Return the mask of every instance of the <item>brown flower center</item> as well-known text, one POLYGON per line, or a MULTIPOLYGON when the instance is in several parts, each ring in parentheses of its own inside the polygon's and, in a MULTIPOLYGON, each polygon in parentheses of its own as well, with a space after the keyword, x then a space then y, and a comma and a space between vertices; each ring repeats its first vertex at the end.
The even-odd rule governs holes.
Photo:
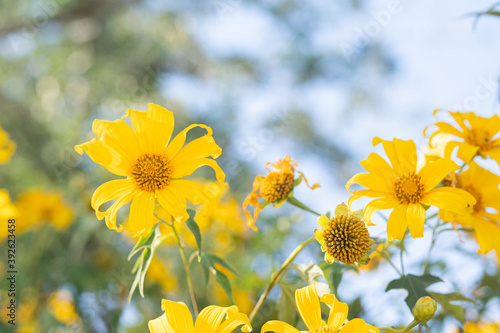
POLYGON ((483 129, 475 128, 477 129, 472 129, 466 132, 465 135, 465 142, 475 146, 479 147, 480 151, 487 151, 493 149, 491 137, 488 131, 487 131, 483 129))
POLYGON ((368 251, 372 242, 369 236, 367 228, 364 222, 358 218, 350 214, 342 214, 331 218, 327 227, 323 231, 324 238, 327 252, 333 255, 334 259, 347 264, 351 264, 360 261, 368 251))
POLYGON ((424 186, 421 182, 420 176, 413 173, 409 173, 411 174, 400 177, 395 183, 395 192, 397 199, 401 202, 405 204, 412 204, 419 203, 424 193, 424 186))
POLYGON ((162 189, 170 183, 172 168, 166 156, 154 154, 145 154, 138 158, 132 168, 132 178, 140 188, 146 191, 154 191, 158 189, 162 189))
POLYGON ((272 171, 263 179, 260 188, 260 195, 265 198, 266 202, 273 203, 281 199, 285 198, 288 193, 292 190, 294 178, 293 177, 293 173, 284 173, 272 171))
POLYGON ((476 189, 473 185, 464 185, 460 183, 460 178, 457 183, 457 187, 462 189, 466 191, 472 195, 476 200, 476 204, 474 204, 473 209, 473 213, 479 213, 484 211, 484 207, 482 201, 482 197, 481 192, 476 189))

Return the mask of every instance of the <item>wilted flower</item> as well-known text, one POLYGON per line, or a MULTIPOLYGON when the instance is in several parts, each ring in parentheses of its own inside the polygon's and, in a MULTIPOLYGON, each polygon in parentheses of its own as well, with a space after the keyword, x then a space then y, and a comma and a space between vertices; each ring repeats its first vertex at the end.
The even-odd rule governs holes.
POLYGON ((302 172, 298 171, 301 176, 295 180, 295 168, 299 163, 288 156, 282 159, 278 159, 275 163, 267 163, 266 168, 269 173, 265 176, 256 176, 253 185, 253 190, 245 199, 243 203, 243 209, 247 218, 247 225, 257 232, 258 228, 254 225, 261 210, 269 204, 273 204, 275 207, 279 207, 289 198, 293 195, 293 187, 299 185, 303 178, 307 185, 312 189, 319 187, 319 184, 309 185, 306 178, 302 172), (253 218, 247 210, 248 205, 255 207, 253 218), (264 198, 264 201, 259 202, 258 197, 264 198), (273 166, 272 171, 268 167, 269 165, 273 166))

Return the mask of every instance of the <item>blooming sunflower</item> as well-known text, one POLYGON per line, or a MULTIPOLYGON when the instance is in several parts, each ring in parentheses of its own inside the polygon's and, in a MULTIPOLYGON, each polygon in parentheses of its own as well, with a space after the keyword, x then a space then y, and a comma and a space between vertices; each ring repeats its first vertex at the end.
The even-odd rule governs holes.
POLYGON ((1 126, 0 127, 0 164, 6 163, 9 162, 11 157, 15 151, 16 147, 16 146, 15 142, 11 141, 8 134, 3 130, 1 126))
MULTIPOLYGON (((497 115, 487 118, 478 116, 472 112, 463 113, 447 111, 455 121, 459 128, 445 122, 438 122, 434 124, 438 128, 430 135, 430 139, 439 134, 446 133, 458 138, 458 141, 452 140, 446 144, 445 157, 450 157, 454 149, 458 147, 457 156, 467 164, 474 156, 479 155, 484 158, 488 156, 496 161, 500 166, 500 137, 497 136, 500 131, 500 117, 497 115)), ((435 115, 440 110, 436 110, 433 115, 435 115)), ((427 127, 424 131, 424 135, 426 135, 427 127)))
MULTIPOLYGON (((348 264, 353 264, 362 260, 370 248, 372 241, 365 224, 362 220, 362 212, 356 212, 352 214, 348 211, 348 207, 344 204, 337 206, 333 217, 329 219, 325 215, 321 215, 318 219, 318 223, 321 228, 315 229, 315 238, 321 245, 322 252, 325 252, 325 261, 331 264, 334 260, 348 264)), ((368 260, 368 256, 364 259, 368 260)))
POLYGON ((202 310, 198 316, 194 325, 189 309, 183 302, 175 302, 163 299, 162 302, 162 310, 166 312, 161 316, 149 322, 148 326, 151 333, 176 333, 180 332, 187 333, 229 333, 239 326, 244 325, 242 330, 246 332, 251 332, 251 327, 248 318, 245 314, 239 312, 236 306, 227 307, 209 306, 202 310))
POLYGON ((480 247, 479 253, 487 253, 494 249, 500 262, 500 192, 499 188, 500 182, 500 176, 496 175, 473 162, 471 162, 466 170, 457 175, 452 181, 452 186, 465 190, 474 196, 476 202, 472 211, 462 215, 458 215, 444 211, 439 212, 440 217, 447 222, 457 223, 467 227, 471 227, 475 230, 475 235, 480 247))
POLYGON ((106 167, 110 172, 127 178, 109 181, 100 186, 93 194, 91 204, 100 220, 104 218, 108 228, 121 231, 124 226, 116 224, 116 213, 122 207, 132 200, 127 228, 134 237, 146 235, 154 225, 154 213, 156 201, 169 212, 176 222, 184 222, 188 217, 186 210, 186 199, 197 205, 207 200, 202 185, 182 178, 191 174, 200 167, 206 165, 214 169, 218 181, 224 183, 225 175, 214 159, 221 155, 221 149, 214 141, 211 128, 201 124, 193 124, 183 130, 170 142, 174 127, 174 114, 163 107, 153 104, 148 104, 148 111, 127 110, 125 118, 131 117, 132 129, 124 120, 106 121, 96 119, 93 124, 93 132, 100 137, 74 147, 79 154, 86 152, 93 161, 106 167), (184 145, 188 131, 197 126, 207 130, 207 134, 184 145), (116 200, 105 212, 99 211, 100 206, 111 200, 116 200))
POLYGON ((387 141, 376 137, 372 140, 374 146, 382 143, 385 151, 391 163, 391 166, 378 154, 372 153, 360 163, 369 173, 360 173, 353 176, 346 184, 346 189, 352 194, 348 201, 349 210, 353 201, 363 197, 377 198, 366 205, 363 211, 363 216, 368 225, 373 225, 371 218, 374 212, 383 209, 393 209, 389 217, 387 225, 388 240, 402 239, 407 226, 413 238, 423 237, 426 210, 423 205, 432 206, 451 211, 457 214, 463 214, 472 207, 475 202, 474 197, 465 191, 460 189, 449 187, 443 187, 435 188, 447 174, 459 168, 457 164, 448 158, 438 159, 425 165, 421 170, 417 172, 417 156, 415 143, 410 140, 406 141, 398 139, 387 141), (369 189, 350 192, 350 186, 356 183, 369 189))
MULTIPOLYGON (((348 307, 346 303, 339 302, 333 294, 326 294, 321 297, 321 301, 331 307, 327 323, 321 320, 321 316, 320 301, 314 284, 303 288, 296 290, 295 297, 296 302, 299 313, 310 333, 333 333, 337 332, 344 333, 372 333, 379 332, 378 328, 368 325, 363 320, 358 318, 351 320, 344 324, 347 318, 348 311, 348 307)), ((266 323, 262 328, 261 333, 272 331, 279 333, 300 333, 300 331, 285 322, 274 320, 266 323)))
POLYGON ((255 226, 255 222, 261 210, 269 204, 274 204, 275 207, 279 207, 289 198, 293 195, 293 187, 299 185, 303 178, 309 188, 314 189, 320 186, 319 184, 309 185, 307 180, 303 173, 299 171, 300 177, 295 180, 295 168, 299 163, 286 155, 284 159, 279 159, 274 163, 267 163, 266 168, 269 173, 265 176, 257 175, 253 183, 253 188, 243 202, 243 209, 247 219, 247 225, 255 231, 259 229, 255 226), (255 207, 253 218, 247 209, 248 205, 255 207), (258 197, 263 197, 265 201, 259 202, 258 197), (273 171, 268 168, 269 165, 273 166, 273 171))

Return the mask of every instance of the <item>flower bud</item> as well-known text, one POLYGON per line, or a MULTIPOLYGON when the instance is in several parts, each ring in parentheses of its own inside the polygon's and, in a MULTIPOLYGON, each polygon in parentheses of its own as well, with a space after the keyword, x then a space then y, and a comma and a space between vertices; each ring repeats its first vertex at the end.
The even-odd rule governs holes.
POLYGON ((415 305, 412 310, 412 314, 414 315, 414 318, 422 323, 425 323, 434 317, 437 307, 436 303, 431 297, 427 296, 426 297, 422 297, 418 299, 415 305))

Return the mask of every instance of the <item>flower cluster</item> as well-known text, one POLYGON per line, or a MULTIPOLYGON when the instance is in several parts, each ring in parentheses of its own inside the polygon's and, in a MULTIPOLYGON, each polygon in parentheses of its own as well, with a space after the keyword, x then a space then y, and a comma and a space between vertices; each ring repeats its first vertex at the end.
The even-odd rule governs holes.
MULTIPOLYGON (((312 190, 319 184, 310 185, 302 172, 295 170, 299 163, 288 156, 266 165, 269 174, 255 177, 252 189, 242 204, 248 227, 257 231, 255 223, 263 208, 270 204, 277 207, 286 202, 318 216, 317 224, 321 227, 309 232, 312 237, 300 244, 272 277, 270 283, 249 315, 242 312, 235 305, 224 307, 211 305, 200 311, 191 273, 191 264, 197 257, 207 282, 211 273, 233 302, 229 276, 235 270, 220 256, 234 248, 221 245, 216 254, 206 253, 202 240, 202 233, 210 234, 210 229, 217 232, 216 243, 230 244, 229 233, 243 234, 236 202, 233 198, 222 199, 228 190, 224 185, 225 175, 215 160, 221 153, 221 149, 213 140, 211 127, 199 124, 190 125, 173 138, 174 114, 159 105, 150 104, 147 111, 128 110, 124 118, 130 120, 131 126, 123 119, 112 121, 95 120, 91 129, 98 137, 74 147, 79 154, 86 152, 92 160, 108 169, 112 173, 123 178, 104 183, 92 194, 91 205, 100 221, 104 218, 108 228, 119 231, 125 228, 137 242, 129 257, 142 252, 134 267, 135 278, 129 298, 138 284, 141 292, 146 271, 150 280, 160 284, 166 292, 179 286, 179 282, 169 274, 168 265, 153 256, 159 244, 164 242, 178 245, 182 258, 195 321, 186 303, 162 299, 162 316, 148 322, 151 333, 200 332, 229 333, 238 327, 245 332, 252 331, 252 323, 268 295, 289 269, 294 268, 307 284, 303 287, 294 289, 297 309, 303 324, 292 325, 280 320, 267 320, 261 327, 261 332, 300 332, 300 327, 316 333, 353 332, 360 333, 385 331, 406 332, 418 325, 424 325, 436 315, 437 303, 426 291, 412 289, 406 301, 415 318, 405 329, 379 328, 367 324, 360 318, 347 320, 348 306, 314 280, 324 274, 319 266, 291 265, 301 250, 316 240, 320 244, 326 263, 357 269, 371 262, 372 268, 385 259, 390 261, 390 248, 397 243, 401 250, 401 271, 392 263, 402 278, 389 283, 387 290, 406 285, 405 279, 421 279, 421 285, 440 280, 429 274, 426 260, 423 276, 405 275, 403 264, 404 239, 408 234, 413 238, 424 237, 425 226, 432 217, 438 217, 437 226, 449 224, 463 226, 472 231, 480 246, 480 254, 495 249, 500 260, 500 176, 480 166, 476 159, 491 158, 500 165, 500 118, 496 115, 490 118, 479 117, 472 113, 449 112, 459 128, 445 122, 436 122, 437 129, 429 135, 429 148, 426 156, 418 156, 416 144, 411 140, 373 138, 373 147, 381 145, 387 158, 373 152, 360 163, 366 172, 355 174, 344 184, 348 192, 347 204, 337 205, 333 213, 318 213, 294 197, 294 189, 303 179, 312 190), (374 226, 373 214, 381 210, 391 210, 387 220, 386 239, 370 237, 369 227, 374 226), (213 169, 218 183, 184 179, 205 164, 213 169), (117 211, 131 201, 127 222, 123 226, 117 223, 117 211), (205 135, 185 144, 188 131, 196 126, 207 131, 205 135), (352 211, 353 204, 364 197, 369 199, 362 210, 352 211), (322 320, 320 301, 330 309, 327 321, 322 320), (186 244, 197 249, 188 259, 186 244), (189 210, 187 200, 194 205, 203 204, 196 210, 189 210), (114 201, 105 211, 100 208, 109 201, 114 201), (434 208, 437 213, 430 217, 426 212, 434 208), (248 206, 254 207, 253 215, 247 210, 248 206), (188 227, 178 231, 184 223, 188 227), (323 288, 320 297, 317 288, 323 288)), ((3 214, 11 212, 7 194, 0 192, 0 202, 4 202, 3 214)))

